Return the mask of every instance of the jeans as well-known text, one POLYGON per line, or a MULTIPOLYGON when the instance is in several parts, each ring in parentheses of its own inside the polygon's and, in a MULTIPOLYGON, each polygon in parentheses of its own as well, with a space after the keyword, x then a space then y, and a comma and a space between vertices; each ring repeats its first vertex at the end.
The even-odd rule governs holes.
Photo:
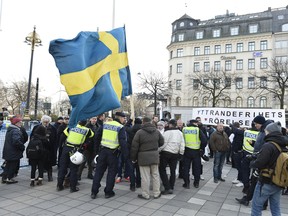
POLYGON ((221 179, 222 177, 222 173, 223 165, 225 160, 226 154, 226 152, 220 152, 216 151, 215 153, 214 151, 214 162, 213 171, 213 175, 215 179, 221 179))
POLYGON ((252 202, 251 216, 261 216, 262 214, 262 209, 264 204, 267 199, 269 199, 270 204, 270 208, 272 216, 279 216, 281 215, 280 210, 280 202, 281 188, 273 184, 263 184, 258 181, 254 191, 252 202))

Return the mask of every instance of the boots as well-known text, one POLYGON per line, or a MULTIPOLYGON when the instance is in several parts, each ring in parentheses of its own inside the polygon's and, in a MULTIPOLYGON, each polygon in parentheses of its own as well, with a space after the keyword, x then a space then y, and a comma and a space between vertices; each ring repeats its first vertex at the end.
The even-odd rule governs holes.
POLYGON ((48 182, 54 181, 53 180, 52 173, 52 169, 49 169, 48 172, 48 182))
POLYGON ((33 179, 31 179, 30 186, 33 187, 35 186, 35 180, 33 179))
POLYGON ((42 178, 38 178, 37 185, 40 186, 42 185, 42 178))

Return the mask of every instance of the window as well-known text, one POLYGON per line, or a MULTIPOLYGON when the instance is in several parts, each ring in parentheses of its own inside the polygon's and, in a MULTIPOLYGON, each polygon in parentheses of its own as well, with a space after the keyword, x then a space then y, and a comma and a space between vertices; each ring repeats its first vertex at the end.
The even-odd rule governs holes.
POLYGON ((248 59, 248 69, 255 69, 255 59, 248 59))
POLYGON ((209 85, 209 79, 204 79, 203 82, 204 85, 207 86, 209 85))
POLYGON ((281 41, 276 41, 275 46, 275 48, 284 49, 282 48, 287 48, 288 46, 288 41, 286 40, 287 41, 283 40, 281 41))
POLYGON ((260 41, 260 50, 267 50, 268 48, 268 44, 267 40, 263 41, 260 41))
POLYGON ((170 51, 170 59, 174 58, 173 57, 173 51, 170 51))
POLYGON ((227 53, 231 53, 232 51, 232 44, 226 44, 225 49, 226 54, 227 53))
POLYGON ((198 97, 193 97, 193 106, 199 106, 199 101, 198 97))
POLYGON ((221 46, 219 45, 215 45, 215 48, 214 53, 216 54, 220 54, 221 52, 221 46))
POLYGON ((280 20, 284 19, 284 15, 278 15, 278 20, 280 20))
POLYGON ((209 55, 210 53, 210 46, 205 46, 204 49, 204 55, 209 55))
POLYGON ((181 97, 177 97, 176 100, 176 106, 181 106, 181 97))
POLYGON ((173 35, 172 38, 172 42, 175 42, 175 35, 173 35))
POLYGON ((213 82, 215 89, 219 89, 220 87, 220 79, 216 78, 212 80, 214 81, 213 82))
POLYGON ((196 39, 203 39, 203 31, 199 31, 197 32, 196 33, 196 39))
POLYGON ((194 47, 194 53, 195 57, 196 55, 200 55, 200 47, 194 47))
POLYGON ((184 22, 181 22, 180 25, 180 27, 184 27, 184 22))
POLYGON ((213 37, 215 38, 216 37, 220 37, 220 29, 214 29, 213 32, 213 37))
POLYGON ((208 107, 209 105, 209 101, 208 97, 203 97, 203 105, 204 107, 208 107))
POLYGON ((282 31, 284 32, 288 31, 288 24, 283 24, 282 27, 282 31))
POLYGON ((178 41, 184 41, 184 34, 179 34, 178 37, 178 41))
POLYGON ((266 69, 268 66, 268 62, 267 58, 261 58, 260 61, 260 68, 262 69, 266 69))
POLYGON ((250 24, 249 27, 249 33, 253 34, 251 33, 257 33, 258 31, 258 24, 250 24))
POLYGON ((267 86, 267 77, 260 77, 260 88, 266 88, 267 86))
POLYGON ((220 61, 215 61, 214 64, 214 71, 220 71, 220 61))
POLYGON ((172 88, 172 81, 169 81, 168 86, 168 88, 172 88))
POLYGON ((249 98, 248 96, 247 103, 247 107, 254 107, 255 106, 255 102, 253 97, 251 95, 249 98))
POLYGON ((224 100, 224 107, 231 107, 231 99, 228 97, 227 96, 224 100))
POLYGON ((198 62, 194 62, 194 72, 199 72, 200 70, 200 63, 198 62))
POLYGON ((177 64, 177 73, 182 73, 183 68, 181 63, 179 64, 177 64))
POLYGON ((230 30, 230 35, 232 36, 240 34, 239 33, 239 27, 238 26, 236 27, 231 27, 230 30))
POLYGON ((237 60, 236 63, 236 70, 243 70, 243 60, 241 59, 239 60, 237 60))
POLYGON ((182 84, 182 80, 176 80, 176 90, 181 90, 182 84))
POLYGON ((236 100, 236 107, 242 107, 243 101, 241 97, 237 97, 236 100))
POLYGON ((225 86, 227 89, 231 89, 231 78, 225 78, 225 86))
POLYGON ((199 79, 193 79, 193 90, 198 90, 199 88, 199 81, 200 83, 199 79))
POLYGON ((286 56, 277 56, 276 58, 276 62, 277 60, 279 63, 283 63, 287 61, 288 61, 288 57, 286 56))
POLYGON ((243 82, 242 78, 238 77, 237 79, 236 77, 236 89, 242 89, 243 87, 243 82))
POLYGON ((231 71, 232 69, 232 61, 231 60, 227 60, 226 62, 225 60, 225 71, 231 71))
POLYGON ((183 48, 179 49, 177 49, 177 57, 182 57, 183 55, 183 48))
POLYGON ((237 52, 243 52, 243 43, 237 43, 237 52))
POLYGON ((169 75, 172 75, 172 70, 173 68, 171 64, 169 67, 169 75))
POLYGON ((249 42, 248 45, 248 51, 254 51, 255 49, 255 42, 249 42))
POLYGON ((204 72, 209 72, 210 70, 210 62, 204 62, 204 72))
POLYGON ((248 77, 248 89, 254 89, 255 87, 255 78, 253 77, 248 77))
POLYGON ((260 97, 260 107, 267 107, 267 98, 265 96, 261 96, 263 97, 260 97))

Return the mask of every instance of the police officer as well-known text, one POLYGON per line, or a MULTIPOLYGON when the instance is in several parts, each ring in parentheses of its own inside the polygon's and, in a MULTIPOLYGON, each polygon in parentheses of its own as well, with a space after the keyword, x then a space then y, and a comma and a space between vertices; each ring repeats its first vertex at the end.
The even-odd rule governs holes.
POLYGON ((71 162, 70 157, 75 151, 77 151, 84 142, 86 138, 90 138, 94 136, 94 132, 90 129, 84 126, 87 122, 87 120, 80 120, 76 126, 76 127, 70 129, 66 128, 63 132, 67 137, 67 141, 66 145, 64 145, 60 159, 60 163, 58 173, 58 177, 57 190, 60 191, 64 189, 63 183, 67 170, 68 166, 70 169, 70 192, 77 192, 80 188, 76 187, 77 183, 77 173, 79 165, 79 164, 71 162))
POLYGON ((100 145, 99 157, 98 158, 91 191, 91 198, 95 199, 98 193, 101 186, 100 182, 107 168, 108 170, 106 181, 106 186, 104 190, 105 194, 105 198, 109 198, 115 196, 113 189, 114 188, 116 173, 117 175, 118 158, 120 151, 120 147, 123 155, 126 160, 128 152, 127 150, 126 137, 125 129, 123 125, 125 122, 125 114, 121 112, 116 112, 114 121, 108 121, 103 124, 103 128, 101 126, 97 132, 96 145, 100 145))
POLYGON ((199 188, 199 183, 201 172, 201 157, 204 153, 205 148, 207 143, 207 139, 203 132, 200 130, 197 124, 199 122, 196 120, 190 120, 188 126, 183 128, 182 132, 183 132, 185 143, 185 147, 183 163, 184 164, 183 177, 184 182, 183 187, 187 189, 191 188, 190 187, 190 177, 189 173, 191 164, 192 161, 192 173, 194 176, 194 182, 193 184, 195 188, 199 188))

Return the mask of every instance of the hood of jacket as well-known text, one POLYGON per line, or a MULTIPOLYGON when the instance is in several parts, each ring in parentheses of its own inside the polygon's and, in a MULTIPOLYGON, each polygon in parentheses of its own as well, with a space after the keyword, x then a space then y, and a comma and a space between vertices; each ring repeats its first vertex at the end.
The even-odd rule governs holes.
POLYGON ((274 132, 267 134, 269 135, 266 135, 264 139, 266 143, 267 142, 274 142, 281 146, 283 148, 288 145, 288 137, 283 135, 282 133, 277 131, 278 132, 274 132))
POLYGON ((146 132, 151 134, 155 132, 157 130, 154 124, 148 123, 147 123, 142 126, 142 130, 146 131, 146 132))

